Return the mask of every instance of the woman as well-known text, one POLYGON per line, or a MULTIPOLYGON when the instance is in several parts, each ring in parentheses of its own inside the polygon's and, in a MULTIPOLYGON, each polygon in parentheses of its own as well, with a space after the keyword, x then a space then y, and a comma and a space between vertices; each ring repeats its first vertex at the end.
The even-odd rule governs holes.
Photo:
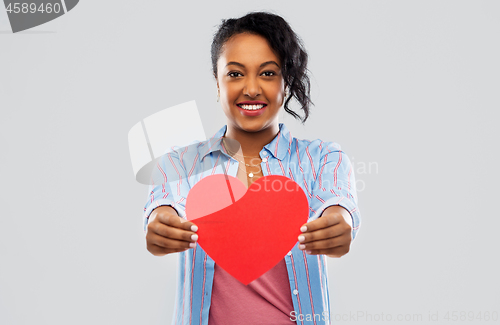
POLYGON ((212 45, 212 65, 218 91, 218 98, 228 122, 207 142, 168 154, 158 166, 164 172, 166 183, 150 187, 150 197, 145 207, 145 215, 147 248, 153 255, 160 256, 171 253, 180 252, 174 324, 328 324, 330 315, 326 262, 325 256, 340 257, 347 253, 360 225, 354 176, 349 160, 338 144, 331 142, 300 140, 293 137, 284 125, 277 121, 281 107, 296 118, 300 116, 288 108, 289 100, 296 98, 304 113, 303 122, 307 119, 311 102, 307 69, 307 55, 298 37, 282 17, 270 13, 256 12, 237 19, 224 20, 214 38, 212 45), (296 245, 275 267, 247 286, 240 283, 218 266, 197 244, 196 225, 185 220, 185 200, 190 188, 201 179, 213 173, 224 173, 239 178, 247 187, 260 177, 274 174, 289 177, 300 185, 308 197, 311 216, 320 214, 319 218, 303 225, 296 245), (176 175, 179 181, 167 183, 170 174, 176 175), (235 139, 240 146, 238 153, 232 144, 235 139), (221 159, 228 162, 217 166, 221 159))

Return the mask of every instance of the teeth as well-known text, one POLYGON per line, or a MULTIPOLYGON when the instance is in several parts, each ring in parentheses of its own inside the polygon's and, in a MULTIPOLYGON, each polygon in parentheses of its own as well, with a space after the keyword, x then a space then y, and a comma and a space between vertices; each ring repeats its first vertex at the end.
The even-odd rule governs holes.
POLYGON ((238 106, 246 110, 257 110, 263 108, 264 106, 263 104, 255 105, 249 105, 243 104, 245 105, 240 105, 238 106))

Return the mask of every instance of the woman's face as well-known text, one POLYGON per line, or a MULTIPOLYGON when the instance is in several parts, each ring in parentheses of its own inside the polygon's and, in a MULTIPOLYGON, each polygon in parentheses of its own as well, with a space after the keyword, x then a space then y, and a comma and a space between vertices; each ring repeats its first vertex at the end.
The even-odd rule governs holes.
POLYGON ((277 56, 270 47, 266 39, 262 36, 245 33, 232 36, 225 44, 218 60, 217 71, 217 84, 220 94, 220 102, 224 112, 231 126, 250 132, 258 132, 270 127, 278 125, 278 114, 284 100, 284 82, 281 72, 281 63, 277 56))

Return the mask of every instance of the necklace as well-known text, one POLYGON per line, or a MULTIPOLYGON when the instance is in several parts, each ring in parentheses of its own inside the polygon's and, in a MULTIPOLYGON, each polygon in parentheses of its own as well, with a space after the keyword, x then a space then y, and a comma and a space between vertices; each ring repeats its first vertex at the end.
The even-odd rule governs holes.
POLYGON ((228 149, 225 145, 224 140, 222 140, 222 142, 223 146, 228 153, 232 156, 234 155, 246 158, 260 158, 260 156, 247 156, 241 155, 236 152, 234 152, 228 149))
POLYGON ((240 161, 239 159, 235 158, 235 159, 241 163, 245 164, 245 166, 250 167, 260 167, 260 164, 256 165, 247 164, 245 161, 240 161))
POLYGON ((241 155, 235 152, 231 152, 231 151, 226 149, 228 152, 229 154, 230 152, 231 156, 237 156, 245 158, 260 158, 260 156, 247 156, 241 155))
MULTIPOLYGON (((251 178, 252 178, 257 174, 262 172, 262 170, 259 170, 259 171, 247 173, 248 177, 251 178)), ((237 161, 244 164, 248 167, 260 167, 260 165, 250 165, 243 161, 238 160, 240 159, 235 158, 237 161)), ((226 148, 226 147, 223 140, 222 143, 222 144, 224 148, 231 156, 236 155, 236 153, 232 152, 226 148)), ((261 158, 259 157, 255 157, 239 155, 238 156, 246 158, 261 158)), ((246 172, 246 170, 241 168, 242 167, 238 166, 239 169, 246 173, 246 172)))
MULTIPOLYGON (((256 175, 254 174, 258 174, 262 172, 261 170, 254 172, 250 172, 247 174, 249 178, 252 178, 256 175)), ((246 170, 241 168, 242 167, 238 166, 239 169, 246 173, 246 170)))

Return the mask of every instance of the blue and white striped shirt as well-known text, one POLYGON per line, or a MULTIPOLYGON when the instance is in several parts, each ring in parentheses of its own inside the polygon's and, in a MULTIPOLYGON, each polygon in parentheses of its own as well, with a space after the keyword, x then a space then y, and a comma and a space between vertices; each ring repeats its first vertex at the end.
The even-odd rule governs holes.
MULTIPOLYGON (((360 215, 357 203, 354 172, 348 157, 336 143, 317 140, 302 140, 294 138, 284 124, 279 123, 280 130, 276 137, 260 151, 262 175, 281 175, 292 179, 300 185, 309 200, 309 218, 319 214, 329 206, 340 205, 350 212, 353 223, 352 237, 355 238, 360 225, 360 215)), ((157 206, 169 205, 176 209, 180 217, 185 217, 185 203, 190 188, 203 178, 213 174, 223 174, 225 168, 227 174, 236 177, 238 169, 238 161, 226 154, 221 144, 221 140, 228 126, 224 125, 211 139, 183 149, 179 148, 163 156, 158 165, 165 182, 159 185, 150 185, 147 202, 144 209, 144 228, 146 232, 149 215, 157 206)), ((294 310, 289 316, 299 324, 331 324, 326 259, 326 255, 310 255, 299 249, 298 242, 285 257, 294 310)), ((179 264, 176 295, 176 304, 172 325, 196 324, 208 325, 214 270, 214 262, 198 244, 195 248, 179 253, 179 264)))

